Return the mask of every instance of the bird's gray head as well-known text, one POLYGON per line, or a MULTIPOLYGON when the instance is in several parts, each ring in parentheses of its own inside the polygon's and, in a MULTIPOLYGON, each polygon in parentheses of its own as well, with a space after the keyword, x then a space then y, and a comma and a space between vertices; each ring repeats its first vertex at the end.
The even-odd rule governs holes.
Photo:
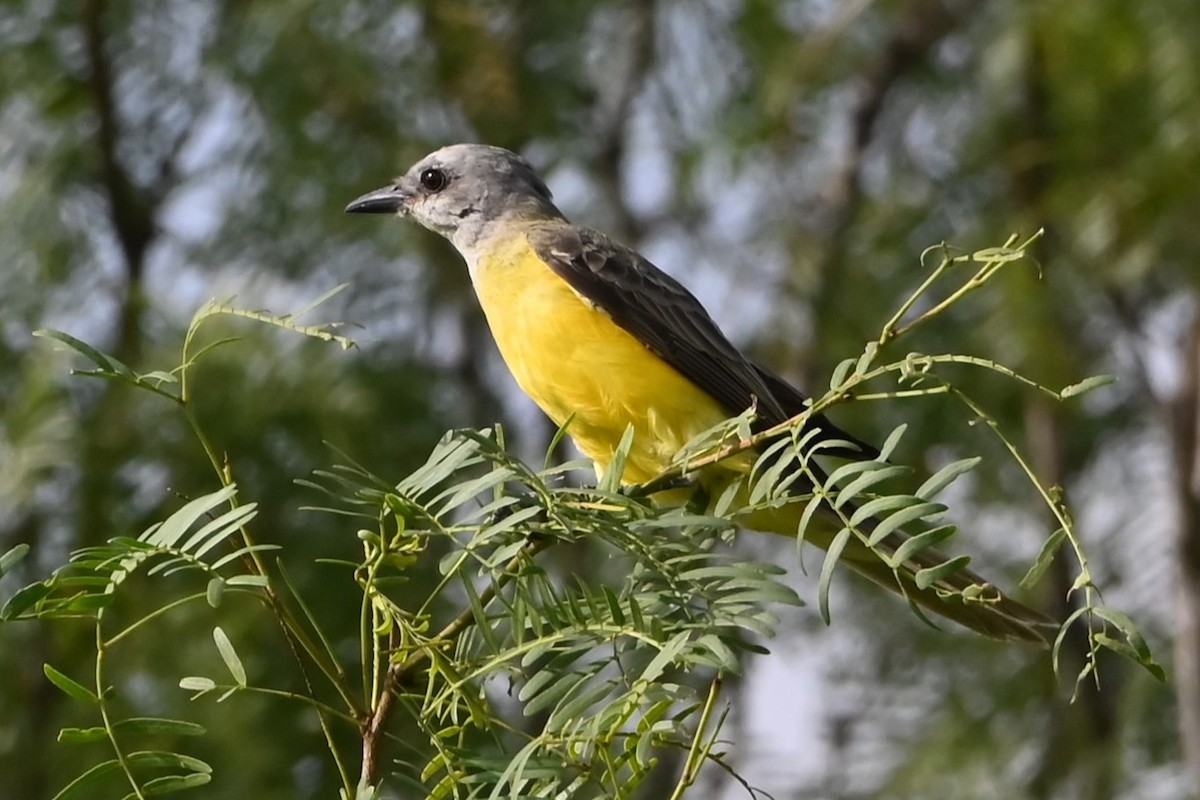
POLYGON ((499 147, 477 144, 456 144, 439 149, 420 160, 390 185, 363 195, 345 207, 348 213, 392 213, 410 217, 425 227, 447 237, 462 251, 467 252, 478 242, 487 238, 497 229, 497 223, 513 219, 557 218, 562 216, 553 203, 550 191, 526 161, 515 153, 499 147))

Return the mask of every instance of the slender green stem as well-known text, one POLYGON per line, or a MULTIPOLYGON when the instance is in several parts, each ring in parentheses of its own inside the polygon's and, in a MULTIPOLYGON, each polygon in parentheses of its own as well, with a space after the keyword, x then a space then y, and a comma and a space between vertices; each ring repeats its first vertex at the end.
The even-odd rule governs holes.
POLYGON ((103 676, 103 667, 105 655, 107 650, 102 631, 105 610, 101 609, 97 612, 95 625, 96 641, 95 686, 102 723, 106 734, 114 753, 115 757, 133 790, 133 795, 140 800, 145 800, 145 796, 117 739, 115 730, 109 714, 106 697, 107 692, 103 676))
MULTIPOLYGON (((299 648, 306 642, 295 628, 297 622, 289 615, 285 618, 281 612, 287 613, 279 598, 268 594, 268 599, 273 601, 270 606, 275 612, 284 634, 284 638, 297 664, 307 695, 296 697, 311 702, 316 708, 317 719, 343 783, 343 787, 348 793, 354 789, 347 770, 323 709, 328 707, 317 701, 311 675, 299 648)), ((354 714, 337 713, 337 716, 357 721, 357 709, 342 681, 335 680, 322 666, 310 648, 308 654, 330 681, 346 705, 354 714)))
MULTIPOLYGON (((323 654, 327 657, 329 668, 334 672, 331 677, 336 677, 336 682, 340 684, 345 681, 346 671, 339 661, 332 645, 318 623, 315 615, 291 579, 281 560, 277 560, 276 567, 286 587, 299 606, 301 611, 318 639, 323 650, 323 654)), ((316 644, 310 642, 310 646, 315 650, 316 644)))
POLYGON ((943 257, 942 261, 901 305, 893 315, 884 325, 877 341, 881 346, 902 334, 898 330, 899 322, 911 309, 923 294, 928 291, 955 261, 947 255, 943 257))
POLYGON ((957 354, 917 355, 916 356, 888 364, 863 374, 861 378, 863 382, 876 378, 888 372, 903 372, 917 366, 937 364, 957 364, 977 367, 996 372, 1021 384, 1057 400, 1063 400, 1061 393, 1027 377, 1004 365, 991 360, 957 354))
POLYGON ((160 396, 176 403, 180 403, 180 398, 174 394, 161 388, 140 375, 116 372, 98 369, 93 370, 77 369, 72 371, 72 375, 101 378, 113 381, 120 381, 160 396))
POLYGON ((869 401, 907 399, 949 393, 950 387, 946 384, 940 384, 936 386, 922 389, 904 390, 889 392, 860 393, 846 397, 846 401, 869 401))
POLYGON ((360 637, 359 652, 363 697, 369 704, 378 694, 377 677, 379 673, 377 637, 375 630, 375 605, 368 593, 363 591, 360 605, 359 622, 360 637))
MULTIPOLYGON (((1065 512, 1062 504, 1051 495, 1017 447, 1003 433, 994 419, 975 401, 960 390, 954 389, 954 393, 964 404, 985 421, 1034 487, 1062 530, 1079 564, 1079 574, 1069 594, 1082 587, 1084 594, 1084 605, 1064 623, 1060 638, 1073 620, 1082 616, 1089 632, 1093 629, 1096 588, 1092 581, 1089 563, 1082 544, 1075 531, 1073 522, 1065 512)), ((1096 648, 1094 641, 1090 635, 1086 669, 1078 677, 1077 684, 1090 672, 1099 688, 1099 673, 1096 648)), ((1056 645, 1054 667, 1056 674, 1058 669, 1056 645)))
POLYGON ((176 608, 197 600, 206 599, 207 592, 198 592, 180 598, 165 605, 142 617, 119 632, 106 640, 106 645, 110 647, 116 644, 126 636, 131 634, 143 625, 167 613, 176 608))
MULTIPOLYGON (((394 706, 397 690, 420 665, 433 657, 433 650, 441 644, 454 641, 460 633, 475 623, 473 609, 469 607, 462 611, 435 636, 402 662, 390 664, 382 689, 377 696, 374 711, 362 726, 363 757, 360 783, 364 785, 376 785, 382 768, 381 751, 383 741, 386 736, 386 727, 394 706)), ((499 592, 518 575, 523 564, 556 542, 551 538, 537 538, 528 541, 487 588, 478 597, 480 607, 486 608, 499 592)))
MULTIPOLYGON (((345 684, 344 673, 339 664, 331 658, 327 663, 326 656, 312 641, 289 608, 268 581, 261 595, 279 623, 295 659, 306 688, 311 696, 315 692, 302 651, 327 679, 352 714, 337 714, 354 722, 363 712, 345 684)), ((219 457, 216 450, 187 401, 188 397, 187 370, 181 372, 181 403, 187 421, 223 486, 233 485, 232 473, 228 464, 219 457)), ((317 711, 318 721, 346 791, 353 792, 349 771, 344 763, 323 709, 329 708, 317 702, 314 696, 312 702, 317 711)), ((246 562, 252 574, 268 577, 267 569, 258 552, 253 550, 247 555, 246 562)), ((239 531, 247 547, 253 547, 254 541, 246 526, 240 526, 239 531)), ((188 364, 187 353, 196 327, 195 322, 184 341, 184 363, 188 364)), ((236 508, 240 505, 235 495, 229 500, 230 508, 236 508)))
POLYGON ((722 687, 723 679, 722 673, 718 672, 710 684, 709 691, 686 759, 678 781, 669 800, 680 800, 687 789, 694 784, 708 752, 712 748, 713 738, 708 738, 707 743, 705 734, 722 687))
POLYGON ((1091 587, 1090 572, 1085 552, 1075 533, 1073 523, 1064 512, 1060 503, 1053 498, 1019 450, 1003 433, 994 419, 974 400, 959 389, 952 387, 953 394, 980 418, 985 421, 1026 476, 1064 531, 1080 564, 1082 573, 1089 576, 1085 587, 1090 591, 1091 587))
POLYGON ((1000 364, 980 358, 950 354, 942 354, 931 356, 921 356, 885 364, 863 373, 849 375, 843 383, 812 403, 807 409, 776 425, 733 443, 717 447, 710 451, 697 456, 678 466, 664 471, 647 482, 627 487, 624 492, 633 497, 644 497, 677 487, 677 482, 703 468, 728 459, 750 450, 784 433, 803 427, 811 417, 838 403, 860 400, 944 393, 951 390, 950 384, 940 384, 935 387, 886 393, 857 394, 852 391, 855 387, 889 374, 911 372, 915 366, 952 363, 981 367, 997 372, 1026 386, 1056 399, 1062 399, 1061 394, 1000 364))
POLYGON ((881 345, 906 334, 937 316, 972 292, 980 288, 1008 263, 1023 258, 1027 249, 1045 233, 1040 229, 1020 244, 1014 244, 1019 237, 1015 234, 1010 235, 1003 246, 990 251, 981 251, 973 255, 954 258, 946 257, 907 299, 883 327, 877 341, 881 345), (899 325, 900 321, 916 303, 951 266, 970 259, 983 260, 983 266, 961 286, 944 299, 906 325, 899 325), (1003 252, 1003 257, 980 259, 981 254, 1003 252))
POLYGON ((429 612, 429 608, 459 573, 459 569, 469 556, 470 554, 464 551, 459 556, 451 568, 447 569, 445 574, 423 602, 413 616, 420 618, 429 612))
POLYGON ((231 686, 217 685, 212 691, 223 689, 234 689, 240 692, 246 692, 283 698, 308 706, 318 711, 322 718, 326 715, 333 717, 353 725, 357 725, 358 721, 353 715, 322 702, 310 694, 302 694, 285 690, 250 685, 242 686, 231 686))
MULTIPOLYGON (((184 404, 184 413, 194 434, 198 439, 218 478, 223 487, 231 486, 233 482, 230 466, 224 459, 219 458, 215 449, 189 405, 184 404)), ((268 573, 258 551, 252 549, 246 556, 252 563, 252 571, 256 574, 265 577, 268 573)), ((239 532, 246 547, 252 547, 255 543, 246 526, 239 526, 239 532)), ((231 509, 235 509, 241 505, 235 494, 228 502, 231 509)))
MULTIPOLYGON (((263 596, 283 627, 286 636, 294 638, 299 646, 326 677, 350 709, 359 712, 359 708, 344 685, 343 672, 337 662, 327 662, 325 655, 311 640, 290 610, 268 582, 263 589, 263 596)), ((233 485, 231 469, 217 455, 216 451, 189 405, 184 404, 184 415, 223 486, 233 485)), ((252 573, 264 577, 270 577, 258 551, 251 551, 247 556, 247 565, 252 573)), ((239 531, 246 546, 252 547, 255 541, 245 526, 240 526, 239 531)), ((238 508, 240 504, 235 495, 228 501, 231 508, 238 508)))

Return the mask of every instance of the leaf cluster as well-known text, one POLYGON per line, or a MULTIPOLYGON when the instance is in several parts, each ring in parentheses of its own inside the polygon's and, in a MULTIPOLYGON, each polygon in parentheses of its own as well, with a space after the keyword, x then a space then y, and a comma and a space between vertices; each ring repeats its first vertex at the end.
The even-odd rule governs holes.
MULTIPOLYGON (((806 422, 834 404, 949 395, 992 431, 1031 482, 1058 524, 1023 581, 1033 585, 1065 544, 1080 565, 1074 589, 1081 601, 1055 641, 1054 661, 1068 626, 1083 625, 1090 653, 1078 680, 1098 676, 1097 652, 1109 648, 1162 676, 1131 619, 1102 604, 1061 492, 1040 483, 1018 448, 947 368, 983 368, 1061 401, 1104 383, 1097 378, 1057 392, 984 359, 956 354, 884 356, 888 344, 985 284, 1031 244, 1013 240, 1000 248, 944 259, 861 355, 837 366, 827 392, 794 418, 769 430, 755 431, 753 408, 696 438, 665 473, 640 486, 622 486, 622 466, 633 442, 630 429, 596 487, 581 486, 582 462, 532 468, 507 452, 502 429, 451 431, 421 466, 398 481, 382 479, 349 459, 305 480, 336 528, 359 542, 359 558, 329 561, 361 591, 356 654, 334 645, 346 635, 321 623, 283 564, 252 536, 256 507, 238 496, 234 465, 219 453, 192 410, 193 366, 226 338, 198 348, 198 330, 218 314, 247 318, 349 346, 329 325, 302 326, 295 316, 243 311, 227 303, 210 303, 198 312, 187 334, 178 367, 141 374, 64 333, 45 334, 82 354, 95 366, 84 375, 127 383, 178 405, 209 459, 219 486, 140 534, 77 550, 50 578, 17 591, 0 610, 0 620, 86 620, 95 627, 94 676, 90 687, 46 664, 46 677, 67 695, 95 709, 98 725, 62 731, 65 742, 106 741, 112 755, 67 785, 57 797, 102 796, 102 789, 138 798, 199 786, 212 779, 209 765, 181 752, 140 749, 147 737, 200 734, 193 722, 118 716, 106 661, 111 651, 160 626, 180 606, 204 603, 214 615, 213 642, 227 677, 183 676, 179 685, 198 698, 259 694, 313 710, 348 798, 373 798, 389 777, 430 798, 631 797, 659 770, 675 766, 672 799, 685 795, 706 762, 734 773, 718 736, 728 708, 721 701, 721 684, 775 632, 778 606, 800 604, 777 566, 737 559, 721 547, 747 515, 795 507, 797 542, 812 541, 826 550, 818 587, 820 612, 828 622, 834 569, 853 551, 869 552, 899 583, 968 605, 997 602, 992 587, 963 580, 969 558, 940 556, 935 549, 956 533, 936 496, 979 461, 971 457, 946 465, 914 491, 893 488, 909 471, 891 462, 905 427, 893 429, 877 457, 827 467, 827 451, 854 448, 851 442, 820 440, 806 422), (254 674, 238 653, 239 645, 219 622, 229 592, 250 594, 290 647, 303 690, 288 689, 280 676, 254 674), (107 613, 134 573, 188 589, 127 625, 116 626, 107 613), (691 487, 705 466, 750 456, 754 466, 709 497, 701 489, 683 506, 652 502, 665 491, 691 487), (539 555, 551 548, 587 548, 596 575, 567 574, 539 555), (977 265, 975 274, 910 320, 920 296, 964 263, 977 265), (363 754, 357 777, 340 730, 354 730, 363 754), (439 576, 431 591, 414 593, 412 576, 430 570, 439 576)), ((19 547, 0 557, 0 575, 22 560, 29 548, 19 547)))
POLYGON ((647 778, 665 747, 690 752, 695 741, 711 742, 715 732, 694 727, 709 702, 699 687, 718 674, 740 672, 739 652, 766 652, 755 640, 772 634, 776 619, 771 607, 800 601, 778 578, 780 567, 736 559, 713 548, 730 529, 728 520, 650 504, 623 492, 581 487, 566 479, 578 463, 534 471, 505 452, 499 431, 456 431, 446 437, 422 467, 391 489, 357 467, 344 467, 320 476, 331 498, 354 497, 350 508, 334 510, 379 518, 377 531, 362 531, 367 559, 354 567, 370 607, 370 624, 404 706, 437 751, 424 765, 410 763, 433 797, 537 796, 565 792, 570 796, 627 797, 647 778), (533 556, 551 546, 576 546, 584 541, 600 555, 603 571, 626 576, 614 586, 552 573, 533 556), (443 582, 417 609, 408 608, 395 588, 414 560, 436 549, 443 582), (454 595, 465 611, 438 630, 429 614, 439 595, 454 595), (508 702, 521 709, 517 719, 501 713, 508 702))

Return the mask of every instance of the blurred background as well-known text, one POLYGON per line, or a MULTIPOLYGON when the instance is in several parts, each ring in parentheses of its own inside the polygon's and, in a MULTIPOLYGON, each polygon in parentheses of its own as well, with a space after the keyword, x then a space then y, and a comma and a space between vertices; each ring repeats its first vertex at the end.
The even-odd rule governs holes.
MULTIPOLYGON (((1054 387, 1106 372, 1120 382, 1064 406, 973 374, 975 393, 1014 432, 1047 482, 1066 488, 1107 602, 1135 616, 1172 678, 1164 687, 1128 663, 1102 660, 1103 686, 1068 705, 1070 686, 1054 680, 1045 653, 927 630, 895 599, 843 579, 828 629, 812 607, 784 612, 780 635, 731 690, 730 763, 775 798, 1194 798, 1200 761, 1200 481, 1196 440, 1200 383, 1200 17, 1191 1, 759 0, 489 2, 466 0, 4 0, 0 23, 0 551, 27 541, 34 553, 0 588, 0 599, 61 563, 70 549, 139 531, 216 483, 178 410, 142 391, 67 376, 75 360, 30 332, 58 327, 143 370, 174 367, 189 317, 210 296, 286 313, 342 281, 352 286, 315 316, 347 320, 359 347, 349 352, 247 322, 221 330, 244 340, 213 355, 198 374, 197 408, 249 497, 261 503, 260 536, 285 541, 295 577, 332 622, 357 617, 356 591, 345 573, 312 566, 313 557, 354 557, 353 531, 299 508, 315 499, 292 480, 338 460, 330 444, 391 481, 419 462, 446 427, 504 422, 519 452, 538 459, 553 432, 506 376, 450 245, 412 225, 342 214, 344 205, 443 143, 480 140, 520 150, 539 168, 571 219, 618 235, 692 288, 735 342, 798 383, 820 387, 837 361, 855 355, 923 276, 919 252, 943 240, 971 250, 1046 227, 1036 266, 1020 266, 907 343, 906 348, 992 357, 1054 387)), ((311 714, 248 697, 188 704, 177 678, 219 669, 207 607, 173 616, 171 634, 125 658, 123 691, 144 714, 183 714, 212 728, 192 749, 218 766, 217 779, 194 797, 327 798, 337 789, 311 714)), ((903 420, 911 426, 898 457, 924 471, 978 452, 991 457, 953 496, 961 541, 980 567, 1012 587, 1052 526, 1023 476, 953 403, 924 402, 843 409, 836 419, 862 437, 878 439, 903 420)), ((62 724, 92 724, 41 676, 44 661, 86 681, 91 629, 13 623, 0 628, 0 797, 46 798, 100 757, 98 750, 52 743, 62 724)), ((816 579, 800 572, 792 546, 744 536, 746 551, 789 566, 800 595, 814 602, 816 579)), ((252 651, 251 674, 286 686, 294 669, 282 641, 252 651)), ((1062 615, 1073 566, 1061 558, 1030 603, 1062 615)), ((279 636, 251 606, 222 609, 221 624, 236 635, 279 636)), ((745 791, 714 769, 696 796, 745 797, 745 791)))

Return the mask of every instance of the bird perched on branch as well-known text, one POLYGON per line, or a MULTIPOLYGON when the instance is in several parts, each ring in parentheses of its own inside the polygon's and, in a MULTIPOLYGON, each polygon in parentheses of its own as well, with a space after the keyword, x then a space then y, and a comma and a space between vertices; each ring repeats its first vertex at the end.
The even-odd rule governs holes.
MULTIPOLYGON (((351 213, 387 213, 409 218, 448 239, 465 259, 475 291, 499 349, 518 384, 557 425, 564 425, 578 447, 604 469, 630 425, 634 434, 621 479, 629 484, 647 481, 669 469, 677 452, 695 436, 752 407, 760 430, 776 426, 807 411, 805 396, 773 372, 752 361, 729 342, 696 298, 684 287, 633 250, 596 231, 574 225, 555 206, 547 186, 523 158, 505 149, 478 144, 457 144, 429 154, 391 184, 355 199, 345 210, 351 213)), ((915 581, 916 571, 944 562, 946 556, 924 549, 896 570, 883 559, 909 538, 895 531, 872 549, 858 536, 850 536, 839 561, 925 608, 990 637, 1044 642, 1049 621, 963 568, 922 589, 915 581)), ((806 496, 795 502, 745 513, 738 521, 750 528, 796 537, 806 496)), ((841 458, 872 459, 879 453, 817 413, 806 421, 820 439, 838 443, 821 453, 841 458)), ((699 482, 711 497, 749 470, 757 454, 745 452, 701 470, 699 482)), ((806 540, 827 549, 845 522, 826 507, 803 532, 806 540)), ((859 527, 865 535, 875 524, 869 519, 859 527)))

